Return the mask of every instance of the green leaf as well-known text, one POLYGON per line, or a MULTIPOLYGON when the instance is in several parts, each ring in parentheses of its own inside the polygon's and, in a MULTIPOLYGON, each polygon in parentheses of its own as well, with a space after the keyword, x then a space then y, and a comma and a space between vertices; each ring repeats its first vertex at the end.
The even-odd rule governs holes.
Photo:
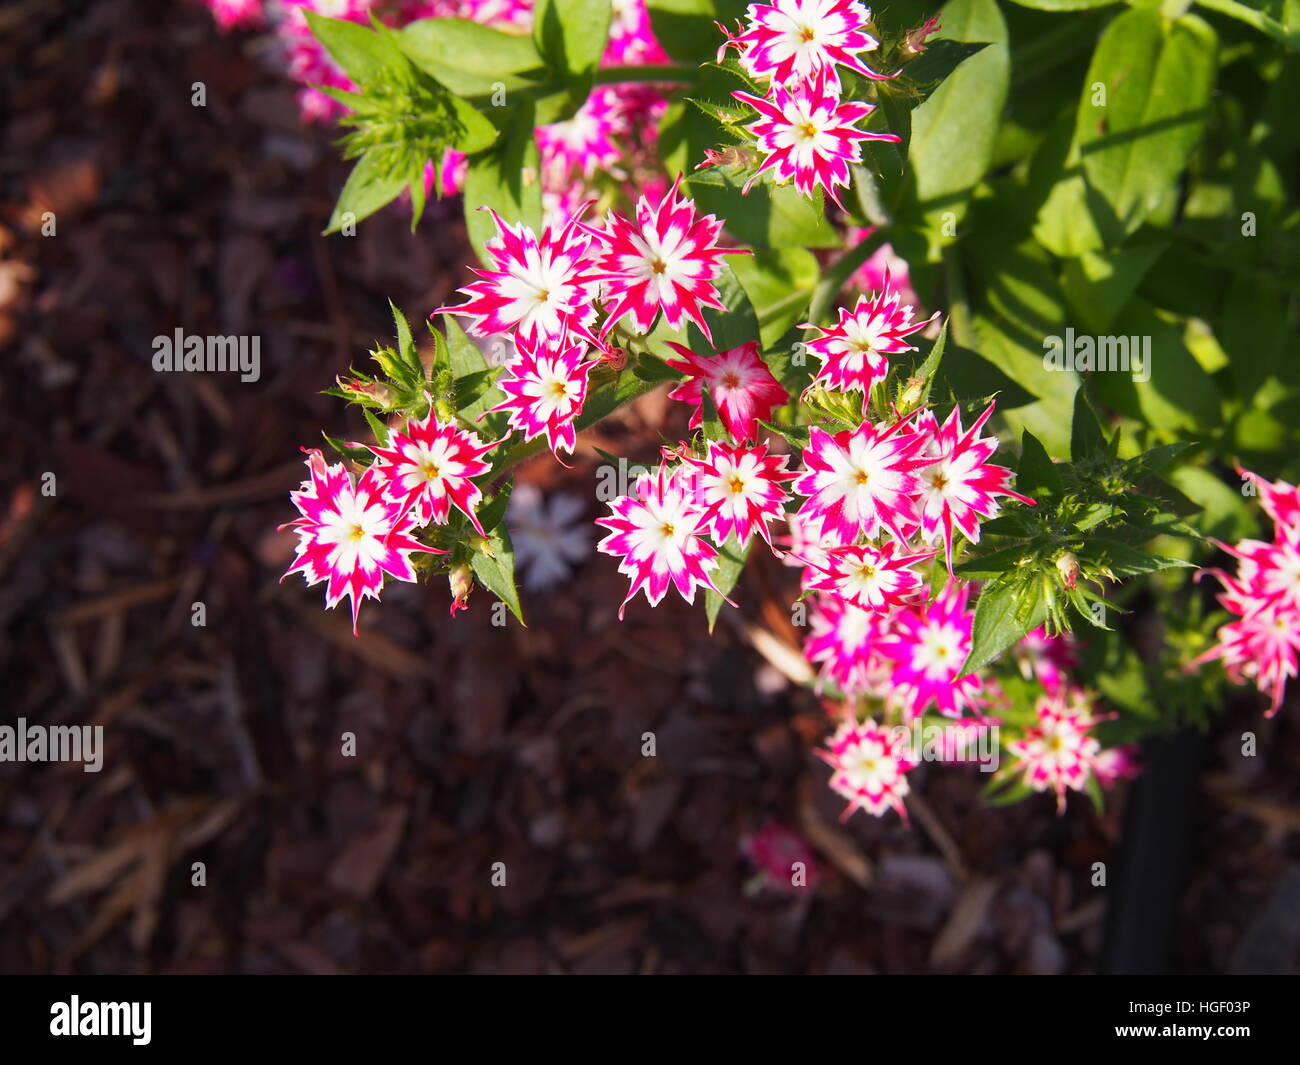
POLYGON ((1022 545, 991 552, 978 558, 966 560, 954 567, 956 573, 969 580, 988 580, 999 576, 1004 573, 1015 571, 1023 559, 1032 555, 1031 551, 1022 545))
POLYGON ((1119 2, 1119 0, 1012 0, 1023 7, 1045 11, 1074 11, 1104 7, 1119 2))
POLYGON ((495 376, 478 346, 467 335, 452 315, 445 316, 446 341, 450 367, 454 382, 459 416, 471 422, 504 399, 504 393, 498 388, 492 387, 495 376))
POLYGON ((655 37, 671 58, 697 65, 713 58, 721 41, 715 22, 731 26, 744 14, 747 6, 746 0, 681 0, 648 0, 646 5, 655 37))
POLYGON ((424 368, 412 336, 408 321, 394 302, 390 298, 389 302, 395 325, 399 353, 410 368, 416 382, 423 381, 425 377, 424 368))
POLYGON ((533 11, 533 38, 539 52, 550 67, 571 76, 587 74, 595 69, 607 44, 612 13, 610 0, 538 0, 533 11))
POLYGON ((951 75, 962 62, 979 53, 989 46, 987 42, 975 42, 946 39, 938 39, 927 42, 923 53, 903 68, 903 78, 915 85, 924 86, 941 81, 951 75))
POLYGON ((405 175, 392 173, 387 162, 375 153, 367 153, 361 157, 353 168, 340 194, 324 234, 338 233, 345 225, 354 224, 368 217, 397 197, 407 185, 405 175))
POLYGON ((1017 491, 1034 499, 1040 507, 1047 500, 1059 499, 1063 493, 1063 483, 1060 473, 1037 438, 1026 429, 1022 435, 1022 452, 1016 478, 1017 491))
POLYGON ((718 555, 718 566, 710 575, 719 592, 705 589, 705 605, 709 631, 712 632, 726 597, 734 588, 747 559, 752 538, 743 545, 739 544, 733 534, 720 548, 718 555))
POLYGON ((938 337, 934 341, 928 354, 917 370, 914 376, 918 377, 925 381, 922 392, 921 399, 922 404, 928 402, 947 342, 949 321, 945 318, 938 337))
POLYGON ((1073 417, 1071 423, 1071 460, 1076 463, 1086 459, 1105 459, 1110 455, 1109 446, 1097 414, 1088 395, 1085 387, 1081 384, 1075 393, 1073 417))
POLYGON ((480 524, 486 532, 490 532, 498 526, 505 517, 513 488, 513 481, 506 480, 492 499, 477 509, 476 513, 480 524))
POLYGON ((717 352, 724 351, 760 340, 760 329, 757 316, 744 288, 729 265, 724 265, 714 283, 720 300, 725 310, 705 306, 703 314, 713 340, 711 347, 700 331, 693 324, 688 330, 692 349, 698 354, 708 357, 717 352))
POLYGON ((507 526, 500 522, 485 538, 489 547, 485 550, 476 548, 470 559, 470 565, 477 579, 508 607, 521 624, 525 625, 514 577, 515 564, 513 548, 507 526))
POLYGON ((962 668, 962 677, 980 669, 1045 620, 1047 609, 1041 575, 1036 572, 996 578, 985 585, 980 592, 972 625, 971 650, 962 668))
POLYGON ((1172 568, 1190 567, 1192 564, 1184 560, 1149 554, 1122 542, 1103 537, 1089 536, 1076 553, 1081 563, 1109 570, 1116 578, 1144 575, 1172 568))
POLYGON ((533 104, 529 98, 516 100, 511 114, 503 126, 498 143, 489 150, 470 158, 465 179, 464 196, 468 234, 481 262, 491 262, 484 245, 498 232, 487 207, 494 209, 505 222, 513 224, 521 222, 540 233, 542 222, 541 187, 538 177, 540 163, 533 133, 533 104))
POLYGON ((306 9, 304 13, 312 33, 347 76, 363 89, 382 80, 387 72, 403 63, 402 52, 390 34, 377 32, 359 23, 327 17, 306 9))
POLYGON ((936 259, 940 248, 955 239, 950 223, 955 222, 959 230, 970 196, 983 177, 992 156, 995 135, 1008 90, 1009 67, 1006 25, 994 0, 952 0, 942 8, 940 17, 947 37, 957 41, 993 43, 960 65, 912 115, 908 162, 914 176, 914 205, 907 213, 919 214, 930 245, 930 259, 936 259))
POLYGON ((322 432, 323 439, 337 452, 346 458, 364 465, 369 465, 374 459, 374 454, 364 447, 350 445, 322 432))
POLYGON ((440 83, 461 96, 490 96, 500 85, 507 93, 534 85, 544 61, 531 37, 503 31, 460 18, 435 18, 415 21, 398 32, 400 48, 413 63, 440 83), (523 72, 533 72, 534 78, 519 77, 523 72))
POLYGON ((715 441, 726 442, 729 438, 729 434, 719 418, 718 411, 713 398, 710 386, 706 386, 701 389, 701 428, 705 440, 711 442, 715 441))
POLYGON ((774 433, 784 439, 793 447, 801 451, 809 447, 809 428, 805 426, 780 426, 760 419, 759 424, 769 431, 774 433))
POLYGON ((797 323, 803 321, 809 300, 821 275, 821 269, 814 255, 802 246, 773 249, 757 249, 753 254, 729 256, 728 264, 747 295, 758 317, 763 347, 769 347, 797 323))
POLYGON ((1062 289, 1071 307, 1080 317, 1086 327, 1098 333, 1108 333, 1116 316, 1130 300, 1138 285, 1166 247, 1162 244, 1119 249, 1111 252, 1088 251, 1065 261, 1062 273, 1062 289))
POLYGON ((1136 229, 1161 203, 1168 194, 1204 129, 1216 72, 1216 34, 1202 19, 1190 14, 1169 22, 1158 7, 1135 7, 1118 15, 1107 27, 1095 51, 1078 108, 1075 133, 1088 185, 1101 199, 1093 208, 1101 229, 1114 243, 1136 229), (1094 105, 1093 86, 1099 82, 1106 89, 1105 107, 1094 105))
POLYGON ((372 432, 379 446, 386 447, 388 443, 389 433, 387 426, 374 414, 367 408, 362 407, 362 411, 366 421, 372 432))

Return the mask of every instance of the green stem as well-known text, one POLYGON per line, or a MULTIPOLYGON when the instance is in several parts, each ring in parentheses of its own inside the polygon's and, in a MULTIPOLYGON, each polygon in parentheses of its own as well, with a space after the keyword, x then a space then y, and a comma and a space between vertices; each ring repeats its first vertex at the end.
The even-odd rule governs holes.
POLYGON ((827 270, 822 280, 813 292, 807 319, 814 324, 826 318, 837 295, 849 278, 885 241, 885 230, 879 226, 871 235, 849 250, 827 270))
POLYGON ((943 253, 948 304, 948 317, 952 337, 957 344, 967 348, 974 348, 976 344, 970 313, 965 281, 955 249, 949 245, 943 253))
POLYGON ((626 66, 613 66, 596 69, 594 76, 594 84, 598 85, 631 82, 694 84, 698 80, 700 68, 677 64, 626 66))
POLYGON ((1236 18, 1277 41, 1292 50, 1300 50, 1300 29, 1292 29, 1265 13, 1235 0, 1195 0, 1196 5, 1236 18))

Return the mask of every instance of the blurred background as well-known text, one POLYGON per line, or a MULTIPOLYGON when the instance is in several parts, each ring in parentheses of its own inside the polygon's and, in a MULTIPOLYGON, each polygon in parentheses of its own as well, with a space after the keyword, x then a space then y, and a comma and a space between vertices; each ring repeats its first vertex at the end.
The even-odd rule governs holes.
POLYGON ((1189 972, 1297 971, 1300 894, 1300 736, 1285 712, 1270 723, 1249 695, 1210 729, 1148 753, 1154 772, 1099 814, 1077 795, 1060 818, 1050 796, 1005 809, 981 806, 977 771, 923 766, 913 776, 912 825, 858 815, 845 824, 812 748, 830 729, 826 710, 794 680, 798 637, 788 621, 795 573, 768 558, 746 570, 738 601, 710 638, 702 611, 674 599, 614 616, 627 587, 613 559, 594 555, 598 448, 649 462, 663 433, 684 433, 687 410, 657 391, 587 435, 571 470, 543 458, 522 471, 560 525, 537 521, 534 538, 565 534, 572 575, 524 600, 528 625, 492 625, 492 598, 480 589, 453 620, 446 587, 391 584, 354 639, 345 611, 323 612, 321 589, 278 580, 292 556, 290 492, 305 476, 299 448, 365 434, 359 413, 319 393, 392 332, 387 296, 415 321, 450 298, 472 258, 457 203, 432 204, 414 236, 399 204, 344 237, 319 237, 346 174, 328 127, 306 126, 266 36, 221 33, 197 3, 103 0, 93 3, 17 2, 0 7, 0 341, 4 463, 0 465, 0 720, 104 726, 104 766, 0 764, 0 972, 1055 973, 1121 969, 1131 931, 1157 906, 1171 924, 1145 964, 1189 972), (154 373, 152 339, 174 331, 261 337, 261 376, 154 373), (765 870, 787 868, 792 855, 809 863, 809 887, 800 891, 765 870), (1243 731, 1259 735, 1259 757, 1239 758, 1243 731), (1094 887, 1096 862, 1105 863, 1111 887, 1094 887))

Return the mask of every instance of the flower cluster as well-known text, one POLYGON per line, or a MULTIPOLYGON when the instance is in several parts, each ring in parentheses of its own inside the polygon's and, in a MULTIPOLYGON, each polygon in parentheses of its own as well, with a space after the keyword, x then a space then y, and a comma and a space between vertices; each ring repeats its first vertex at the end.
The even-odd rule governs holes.
POLYGON ((1224 586, 1218 601, 1236 618, 1219 629, 1216 644, 1196 661, 1220 660, 1233 683, 1252 683, 1271 700, 1266 716, 1273 716, 1281 706, 1287 681, 1296 676, 1300 649, 1300 489, 1283 481, 1270 482, 1251 472, 1242 470, 1241 474, 1256 491, 1265 512, 1275 527, 1271 542, 1247 538, 1233 546, 1218 544, 1238 562, 1235 576, 1220 570, 1209 570, 1224 586))
POLYGON ((764 159, 745 186, 746 192, 764 173, 771 172, 778 185, 792 183, 803 195, 812 197, 818 188, 839 205, 838 189, 849 185, 850 167, 860 162, 863 141, 900 141, 898 135, 866 131, 857 126, 875 110, 875 105, 843 98, 840 67, 875 81, 888 78, 863 64, 860 55, 878 49, 879 42, 868 30, 872 12, 857 0, 777 0, 772 4, 750 4, 747 23, 728 37, 719 51, 719 62, 728 50, 734 49, 744 70, 767 88, 765 97, 735 90, 733 97, 755 109, 759 118, 747 127, 764 159))
POLYGON ((302 516, 285 527, 296 527, 299 539, 295 560, 285 576, 301 571, 310 586, 327 580, 326 603, 332 609, 345 596, 351 597, 354 634, 362 598, 379 599, 385 575, 411 583, 417 578, 410 560, 410 552, 447 553, 419 542, 413 535, 420 526, 448 523, 452 506, 463 513, 482 536, 475 510, 482 493, 472 480, 490 468, 482 458, 497 442, 484 444, 475 433, 441 422, 431 409, 425 417, 408 419, 404 431, 392 431, 387 447, 370 446, 375 459, 355 483, 341 463, 328 467, 319 451, 307 452, 311 479, 290 497, 302 516))
POLYGON ((1082 792, 1088 788, 1090 776, 1105 783, 1133 773, 1135 765, 1131 751, 1126 748, 1114 748, 1105 753, 1091 730, 1107 717, 1096 715, 1089 699, 1081 689, 1064 685, 1041 696, 1035 708, 1036 723, 1024 731, 1023 735, 1006 745, 1015 760, 1010 771, 1022 774, 1024 783, 1036 792, 1052 791, 1057 797, 1058 810, 1064 810, 1067 790, 1082 792))

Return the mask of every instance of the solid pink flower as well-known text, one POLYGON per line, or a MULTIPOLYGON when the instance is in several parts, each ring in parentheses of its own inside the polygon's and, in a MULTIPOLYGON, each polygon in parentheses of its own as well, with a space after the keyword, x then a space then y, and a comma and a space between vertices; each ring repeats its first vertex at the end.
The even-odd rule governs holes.
POLYGON ((440 421, 431 409, 423 419, 408 418, 405 431, 391 431, 387 447, 368 447, 378 459, 372 469, 387 482, 389 495, 411 511, 421 527, 429 523, 446 524, 453 505, 468 517, 479 535, 485 534, 474 511, 483 494, 471 479, 489 471, 490 465, 481 458, 496 446, 497 441, 485 443, 474 433, 440 421))
POLYGON ((702 386, 707 383, 721 422, 735 441, 745 441, 757 438, 759 420, 768 420, 774 410, 788 402, 790 395, 777 380, 761 356, 758 342, 752 342, 709 356, 700 356, 687 347, 670 341, 667 345, 682 356, 682 361, 667 359, 667 365, 688 375, 688 379, 669 393, 669 398, 696 405, 688 428, 695 429, 703 423, 702 386))
MULTIPOLYGON (((902 303, 920 311, 921 302, 911 282, 909 265, 906 260, 899 256, 891 244, 887 242, 880 245, 864 263, 851 276, 848 283, 851 287, 861 290, 864 294, 878 291, 892 285, 898 292, 902 303)), ((850 227, 846 230, 846 246, 852 248, 871 237, 876 227, 850 227)))
POLYGON ((959 408, 955 407, 942 426, 938 426, 931 412, 917 424, 929 434, 927 453, 935 459, 920 475, 919 505, 922 535, 932 542, 942 534, 948 566, 952 572, 952 542, 954 525, 972 544, 980 540, 980 520, 994 518, 1000 511, 997 496, 1006 496, 1031 506, 1036 505, 1034 500, 1011 490, 1012 470, 986 463, 999 445, 995 437, 979 437, 979 432, 993 412, 995 405, 991 404, 967 431, 962 428, 959 408))
POLYGON ((1066 790, 1083 791, 1096 767, 1101 748, 1097 739, 1089 731, 1104 718, 1094 716, 1086 695, 1078 689, 1062 691, 1041 697, 1036 704, 1037 724, 1027 729, 1022 737, 1007 744, 1008 750, 1016 760, 1012 767, 1013 772, 1023 772, 1025 783, 1036 792, 1052 791, 1057 795, 1058 812, 1064 812, 1066 790))
POLYGON ((810 428, 810 440, 802 455, 806 469, 794 483, 794 492, 807 497, 799 512, 801 516, 819 521, 825 533, 836 537, 842 545, 851 543, 860 535, 872 536, 882 526, 903 542, 917 525, 914 498, 920 486, 916 472, 935 461, 921 453, 926 437, 912 430, 905 419, 888 426, 876 426, 865 420, 857 430, 845 430, 833 436, 817 426, 810 428))
POLYGON ((557 457, 560 450, 572 453, 576 445, 575 419, 579 415, 586 400, 589 373, 595 363, 584 361, 585 345, 548 337, 532 341, 521 337, 516 340, 516 355, 506 366, 506 373, 496 382, 508 397, 492 411, 510 411, 509 425, 523 432, 526 441, 544 432, 552 452, 557 457))
POLYGON ((599 552, 623 558, 618 571, 632 578, 631 589, 619 609, 620 621, 628 602, 643 588, 649 604, 658 605, 672 584, 688 603, 693 603, 697 585, 716 591, 708 572, 717 567, 717 551, 704 537, 706 526, 703 510, 696 502, 687 480, 662 464, 656 474, 647 473, 638 478, 633 495, 621 496, 610 502, 611 516, 598 519, 596 523, 612 530, 598 545, 599 552))
POLYGON ((386 495, 387 482, 372 465, 355 483, 342 464, 328 465, 319 450, 306 450, 310 479, 289 496, 302 516, 279 528, 295 528, 299 539, 294 562, 284 576, 302 572, 309 587, 326 581, 326 606, 333 609, 345 596, 350 598, 354 635, 361 601, 365 598, 379 599, 385 576, 412 583, 418 578, 410 560, 411 552, 446 553, 423 545, 414 538, 415 517, 386 495))
POLYGON ((1138 758, 1138 749, 1135 745, 1103 749, 1094 760, 1093 770, 1098 780, 1104 785, 1109 785, 1121 780, 1132 779, 1138 776, 1143 768, 1138 758))
POLYGON ((836 65, 843 66, 869 79, 884 80, 890 77, 871 70, 859 58, 860 53, 875 51, 880 43, 866 29, 871 20, 871 11, 858 0, 773 0, 772 4, 754 3, 747 10, 748 23, 737 34, 729 36, 719 51, 719 62, 726 49, 735 47, 741 64, 754 77, 785 85, 805 81, 817 74, 825 75, 829 87, 839 91, 839 80, 836 65))
POLYGON ((598 286, 591 272, 590 240, 578 223, 580 212, 575 212, 561 226, 546 225, 540 238, 525 224, 511 225, 490 210, 499 234, 487 242, 486 249, 493 261, 491 269, 473 269, 480 279, 459 290, 470 299, 460 306, 440 308, 433 313, 448 312, 469 318, 469 331, 480 336, 490 336, 516 329, 524 339, 562 336, 566 328, 595 344, 587 329, 597 313, 594 304, 598 286))
POLYGON ((821 72, 792 90, 775 84, 768 99, 737 91, 731 95, 759 111, 760 119, 745 128, 757 137, 757 147, 767 156, 741 191, 746 192, 761 175, 771 169, 778 185, 792 182, 801 193, 811 198, 820 186, 835 204, 841 206, 836 188, 848 186, 851 166, 861 161, 861 141, 900 141, 898 135, 863 131, 854 124, 870 115, 876 107, 861 101, 841 102, 821 72))
POLYGON ((798 894, 801 890, 814 888, 821 879, 821 869, 813 855, 813 849, 805 839, 773 818, 768 818, 756 832, 742 837, 741 849, 745 856, 758 870, 763 885, 785 894, 798 894))
POLYGON ((879 817, 892 808, 907 822, 907 812, 903 800, 910 791, 905 775, 917 765, 910 755, 901 731, 883 729, 870 720, 862 724, 846 720, 828 740, 826 748, 816 753, 834 769, 829 781, 830 787, 849 801, 841 817, 845 820, 858 809, 879 817))
POLYGON ((877 652, 893 661, 889 682, 893 696, 911 718, 919 717, 931 704, 944 716, 959 717, 969 707, 977 705, 983 683, 977 673, 957 679, 971 647, 973 613, 967 609, 970 585, 950 582, 932 603, 915 605, 895 613, 889 635, 877 647, 877 652))
POLYGON ((722 256, 736 251, 716 247, 723 225, 712 215, 697 216, 693 200, 680 198, 681 175, 655 207, 644 195, 637 201, 635 223, 613 211, 604 228, 583 227, 602 246, 593 273, 603 283, 608 315, 600 333, 604 338, 617 322, 630 315, 639 333, 648 334, 660 309, 671 328, 679 329, 685 321, 694 322, 712 343, 710 331, 701 311, 705 306, 725 311, 714 283, 724 267, 722 256))
POLYGON ((703 509, 703 517, 714 540, 721 545, 733 534, 740 543, 746 543, 755 529, 771 547, 770 521, 784 515, 783 505, 788 495, 781 484, 794 479, 795 473, 786 469, 788 456, 768 455, 766 443, 748 449, 711 440, 706 457, 686 456, 686 460, 694 469, 692 479, 696 501, 703 509))
MULTIPOLYGON (((891 285, 887 269, 880 293, 868 298, 860 295, 852 311, 840 307, 838 322, 828 330, 817 329, 821 335, 806 344, 807 351, 823 362, 815 379, 837 389, 869 392, 874 384, 885 379, 889 371, 889 355, 917 350, 906 342, 907 337, 923 329, 939 316, 937 311, 930 319, 913 322, 914 308, 903 304, 900 292, 891 285)), ((806 322, 800 329, 818 328, 806 322)))
POLYGON ((879 611, 911 602, 926 591, 923 579, 912 567, 917 563, 933 558, 933 552, 899 555, 897 542, 888 540, 878 547, 867 545, 850 545, 832 548, 825 552, 827 561, 824 567, 812 567, 817 571, 806 584, 807 589, 831 593, 859 608, 879 611))

